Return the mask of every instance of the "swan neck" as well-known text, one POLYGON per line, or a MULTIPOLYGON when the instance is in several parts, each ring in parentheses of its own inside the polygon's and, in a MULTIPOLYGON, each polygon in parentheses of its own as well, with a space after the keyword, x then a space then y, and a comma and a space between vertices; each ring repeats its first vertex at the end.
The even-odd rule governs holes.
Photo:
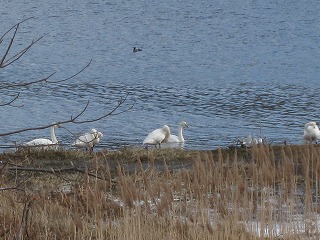
POLYGON ((317 125, 315 129, 316 139, 320 139, 320 131, 317 125))
POLYGON ((162 142, 166 142, 169 137, 170 137, 171 133, 170 128, 167 126, 164 127, 165 137, 162 142))
POLYGON ((178 134, 178 138, 180 142, 184 142, 185 141, 183 135, 183 126, 179 126, 178 134))
POLYGON ((51 129, 51 136, 52 142, 55 143, 53 144, 58 143, 58 141, 55 135, 55 126, 52 126, 51 129))

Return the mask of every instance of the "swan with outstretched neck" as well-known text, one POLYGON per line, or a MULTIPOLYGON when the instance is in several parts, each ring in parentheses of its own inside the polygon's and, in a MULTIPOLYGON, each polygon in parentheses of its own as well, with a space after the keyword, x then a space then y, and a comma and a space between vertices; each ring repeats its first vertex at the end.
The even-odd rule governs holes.
POLYGON ((187 124, 185 121, 183 121, 179 123, 178 136, 174 135, 171 134, 166 141, 166 143, 181 143, 185 142, 185 140, 183 136, 183 129, 189 126, 187 124))
POLYGON ((309 122, 305 124, 304 130, 304 134, 303 136, 305 140, 309 143, 312 143, 314 140, 316 143, 319 138, 320 140, 320 131, 318 126, 316 122, 309 122))
POLYGON ((148 135, 145 139, 144 138, 143 145, 159 145, 159 148, 161 143, 166 142, 166 141, 170 136, 170 128, 166 125, 164 125, 163 128, 160 128, 155 130, 148 134, 148 135))
POLYGON ((24 143, 24 146, 47 146, 54 145, 58 144, 58 141, 55 134, 55 128, 57 128, 60 126, 56 124, 50 127, 51 139, 41 138, 34 139, 28 142, 24 143))

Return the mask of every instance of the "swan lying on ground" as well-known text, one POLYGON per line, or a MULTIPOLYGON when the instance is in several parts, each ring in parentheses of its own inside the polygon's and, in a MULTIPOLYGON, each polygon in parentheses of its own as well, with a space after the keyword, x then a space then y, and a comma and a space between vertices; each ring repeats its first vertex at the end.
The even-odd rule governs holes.
POLYGON ((314 140, 316 143, 319 138, 320 140, 320 131, 318 126, 316 122, 309 122, 305 124, 304 130, 304 134, 303 136, 305 140, 309 143, 312 143, 314 140))
POLYGON ((166 142, 166 141, 170 136, 170 128, 166 125, 164 125, 163 128, 160 128, 155 130, 148 134, 148 136, 144 139, 143 144, 144 145, 159 145, 159 148, 161 143, 166 142))
POLYGON ((23 144, 25 146, 31 147, 35 147, 36 146, 41 148, 44 149, 48 148, 50 146, 59 144, 55 134, 55 128, 57 128, 60 126, 58 125, 54 125, 50 127, 51 136, 51 140, 49 139, 44 138, 40 138, 34 139, 30 141, 23 144))
POLYGON ((78 137, 71 145, 79 148, 86 148, 87 151, 92 152, 95 145, 98 144, 103 136, 103 134, 95 129, 93 129, 89 132, 91 133, 86 133, 78 137))
POLYGON ((181 121, 183 122, 180 122, 178 132, 178 136, 174 135, 170 135, 166 141, 164 142, 169 143, 181 143, 185 142, 185 140, 183 136, 183 129, 186 127, 188 127, 187 123, 185 121, 181 121))

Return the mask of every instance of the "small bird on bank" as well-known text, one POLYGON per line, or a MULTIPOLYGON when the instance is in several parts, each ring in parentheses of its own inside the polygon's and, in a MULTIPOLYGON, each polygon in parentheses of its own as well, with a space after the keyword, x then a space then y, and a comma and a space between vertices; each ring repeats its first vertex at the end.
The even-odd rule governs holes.
POLYGON ((160 144, 164 142, 170 137, 170 128, 166 125, 164 125, 163 128, 160 128, 155 130, 148 134, 148 136, 144 139, 143 144, 144 145, 159 145, 159 149, 160 148, 160 144))
POLYGON ((320 138, 320 131, 318 126, 316 122, 309 122, 305 124, 304 130, 304 134, 303 136, 305 140, 309 143, 312 143, 314 140, 317 144, 317 140, 319 140, 320 138))
POLYGON ((136 52, 142 51, 142 49, 134 47, 133 46, 133 50, 134 54, 136 52))

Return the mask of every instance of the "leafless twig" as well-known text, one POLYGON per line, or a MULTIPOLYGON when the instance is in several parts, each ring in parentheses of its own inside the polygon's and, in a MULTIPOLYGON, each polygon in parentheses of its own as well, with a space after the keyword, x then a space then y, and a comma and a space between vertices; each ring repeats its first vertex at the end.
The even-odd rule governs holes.
POLYGON ((38 39, 33 39, 31 43, 27 46, 21 50, 10 57, 8 57, 10 51, 12 47, 19 28, 20 24, 32 18, 33 17, 26 19, 16 24, 12 27, 6 32, 1 36, 0 40, 0 44, 4 43, 3 42, 3 38, 7 35, 13 30, 14 31, 9 43, 7 47, 5 52, 0 61, 0 68, 2 68, 6 67, 10 65, 22 57, 33 45, 39 41, 42 37, 36 38, 38 39))
POLYGON ((8 102, 6 102, 0 103, 0 107, 8 105, 10 105, 19 97, 20 93, 18 93, 13 99, 8 102))
MULTIPOLYGON (((59 121, 55 123, 37 127, 26 128, 4 133, 0 133, 0 137, 11 135, 23 132, 30 131, 45 129, 50 127, 56 124, 62 125, 63 124, 70 123, 79 124, 95 122, 112 115, 117 115, 128 111, 133 108, 135 102, 127 108, 122 110, 119 110, 126 101, 128 95, 127 95, 119 100, 117 105, 110 111, 96 118, 84 120, 80 120, 80 116, 82 116, 87 109, 89 105, 89 100, 81 112, 75 116, 73 116, 69 119, 59 121)), ((2 44, 4 37, 8 35, 13 30, 13 34, 4 54, 0 60, 0 68, 3 68, 11 64, 17 60, 22 56, 37 42, 41 39, 41 37, 37 39, 32 41, 32 43, 11 57, 8 57, 10 51, 12 47, 16 37, 20 24, 32 18, 28 18, 18 23, 12 27, 0 37, 0 44, 2 44)), ((75 77, 85 70, 91 64, 92 60, 79 71, 71 76, 64 79, 58 80, 48 80, 56 73, 53 73, 46 77, 45 78, 33 81, 16 83, 0 86, 0 89, 4 89, 20 87, 27 86, 38 83, 42 82, 51 83, 58 83, 66 81, 71 79, 75 77)), ((0 102, 0 106, 14 106, 13 103, 18 99, 20 94, 19 93, 9 101, 0 102)))
MULTIPOLYGON (((66 172, 76 172, 85 173, 92 177, 102 180, 104 179, 102 178, 97 175, 91 173, 86 170, 88 169, 84 168, 85 169, 75 167, 75 166, 63 168, 55 168, 57 169, 51 168, 37 168, 29 167, 18 166, 14 167, 7 167, 7 170, 10 171, 17 171, 34 172, 38 172, 56 174, 66 172)), ((117 183, 117 181, 113 180, 110 181, 113 183, 117 183)), ((15 188, 10 188, 13 189, 17 189, 15 188)), ((1 191, 1 187, 0 189, 1 191)), ((5 190, 7 190, 6 188, 5 190)), ((9 191, 9 188, 8 189, 9 191)))
POLYGON ((48 76, 44 78, 33 81, 17 83, 1 86, 0 85, 0 89, 5 89, 18 87, 22 87, 38 83, 42 82, 53 83, 58 83, 62 82, 67 81, 75 77, 81 73, 87 68, 89 67, 92 61, 91 59, 84 67, 77 72, 71 76, 68 77, 64 79, 57 80, 51 81, 47 81, 56 73, 52 73, 48 76))
POLYGON ((16 238, 17 240, 27 238, 25 239, 29 239, 28 233, 27 222, 28 224, 28 219, 31 207, 33 203, 34 199, 34 198, 32 195, 31 197, 27 197, 27 199, 24 205, 23 212, 21 218, 21 219, 18 230, 16 238), (24 237, 23 235, 23 228, 25 231, 24 237))
POLYGON ((121 111, 117 112, 116 111, 124 104, 127 99, 128 95, 124 96, 126 97, 120 99, 118 102, 118 103, 112 110, 101 116, 93 119, 91 119, 80 121, 76 120, 72 121, 73 123, 78 124, 88 123, 95 122, 107 117, 108 116, 114 115, 118 115, 122 113, 126 112, 130 110, 134 107, 135 103, 135 101, 127 108, 121 111))
POLYGON ((38 130, 50 128, 51 126, 64 124, 73 122, 74 121, 83 114, 86 110, 89 104, 89 101, 88 101, 83 110, 78 114, 74 117, 70 116, 72 117, 68 120, 61 121, 46 125, 42 126, 36 127, 27 128, 14 131, 5 133, 0 133, 0 136, 6 136, 15 134, 28 131, 38 130))

